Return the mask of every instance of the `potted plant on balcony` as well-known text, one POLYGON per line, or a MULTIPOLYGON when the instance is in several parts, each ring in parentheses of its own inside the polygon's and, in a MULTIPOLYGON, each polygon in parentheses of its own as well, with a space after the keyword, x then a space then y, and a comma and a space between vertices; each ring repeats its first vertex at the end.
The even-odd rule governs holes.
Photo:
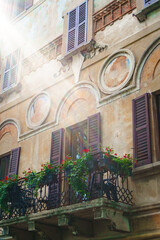
POLYGON ((18 176, 16 175, 14 175, 12 179, 7 177, 6 175, 5 180, 1 180, 0 183, 0 209, 3 211, 7 213, 9 212, 10 214, 10 207, 9 203, 13 200, 12 199, 13 194, 16 194, 16 192, 18 185, 18 176))
POLYGON ((66 172, 67 180, 71 187, 76 193, 81 195, 81 197, 87 196, 88 195, 87 186, 87 180, 88 170, 86 167, 86 159, 84 154, 82 157, 75 159, 77 160, 72 159, 72 157, 68 156, 66 157, 66 161, 63 161, 60 168, 66 172))
POLYGON ((57 179, 59 172, 59 166, 56 166, 51 163, 46 162, 46 163, 41 165, 41 170, 38 174, 37 172, 37 180, 38 186, 49 185, 55 183, 59 182, 58 181, 58 177, 57 179))

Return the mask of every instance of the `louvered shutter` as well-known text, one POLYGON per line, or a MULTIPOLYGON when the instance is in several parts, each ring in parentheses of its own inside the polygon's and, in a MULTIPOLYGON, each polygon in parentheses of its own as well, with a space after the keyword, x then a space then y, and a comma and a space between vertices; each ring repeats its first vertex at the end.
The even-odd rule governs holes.
POLYGON ((89 147, 92 151, 94 153, 96 153, 100 151, 101 139, 101 124, 100 113, 93 115, 89 117, 88 116, 87 123, 87 129, 88 127, 87 134, 88 134, 87 138, 89 147))
POLYGON ((3 83, 3 90, 5 90, 9 85, 9 81, 10 71, 11 59, 11 55, 9 55, 6 60, 6 64, 5 69, 3 83))
POLYGON ((149 108, 149 96, 147 93, 133 100, 133 142, 134 154, 134 158, 137 158, 137 166, 141 166, 145 164, 151 163, 151 148, 150 131, 150 127, 149 108))
POLYGON ((33 0, 25 0, 25 8, 26 10, 30 8, 30 6, 31 8, 33 4, 33 0))
POLYGON ((78 9, 78 35, 77 39, 78 43, 77 44, 78 46, 85 42, 86 42, 86 38, 87 24, 87 2, 85 2, 79 6, 78 9))
POLYGON ((6 65, 4 74, 3 85, 3 90, 5 90, 9 88, 16 83, 17 79, 17 74, 18 62, 19 54, 19 50, 16 50, 16 51, 9 55, 6 60, 6 65))
POLYGON ((158 0, 143 0, 143 7, 147 7, 154 3, 160 1, 158 0))
POLYGON ((67 52, 69 52, 75 48, 76 44, 76 23, 77 13, 77 9, 72 10, 70 13, 69 11, 68 27, 68 37, 67 48, 67 52))
MULTIPOLYGON (((52 133, 51 144, 51 149, 50 162, 54 165, 60 165, 62 161, 62 157, 63 141, 63 136, 64 132, 63 128, 52 133)), ((49 208, 54 207, 59 205, 60 196, 60 192, 61 180, 59 175, 58 183, 54 184, 49 187, 49 201, 50 199, 49 208)))
POLYGON ((12 174, 16 174, 17 176, 18 172, 19 160, 20 156, 20 152, 21 148, 20 147, 12 150, 11 151, 10 161, 9 165, 8 176, 11 177, 14 175, 12 174))

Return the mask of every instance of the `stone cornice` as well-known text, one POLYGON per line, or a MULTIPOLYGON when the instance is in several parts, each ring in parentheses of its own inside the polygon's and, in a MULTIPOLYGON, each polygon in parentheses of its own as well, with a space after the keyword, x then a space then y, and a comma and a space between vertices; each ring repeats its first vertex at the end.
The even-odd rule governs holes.
POLYGON ((104 30, 107 25, 112 25, 116 20, 121 19, 122 19, 123 15, 133 12, 131 11, 136 8, 136 0, 114 0, 103 8, 93 14, 94 26, 94 34, 101 30, 104 30))
POLYGON ((52 60, 57 58, 57 56, 61 54, 62 40, 62 35, 61 35, 48 44, 46 45, 30 56, 24 59, 22 63, 22 75, 24 76, 29 74, 30 72, 35 71, 36 71, 36 69, 40 67, 44 64, 52 60))

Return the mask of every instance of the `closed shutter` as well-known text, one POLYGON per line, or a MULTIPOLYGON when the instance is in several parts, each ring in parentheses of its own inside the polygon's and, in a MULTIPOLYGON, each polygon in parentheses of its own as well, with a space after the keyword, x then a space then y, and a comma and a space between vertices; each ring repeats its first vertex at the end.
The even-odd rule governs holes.
POLYGON ((73 50, 85 42, 86 42, 86 38, 87 34, 86 35, 87 29, 87 1, 86 1, 70 12, 67 14, 69 14, 68 21, 68 33, 67 48, 67 52, 69 52, 73 50))
POLYGON ((16 50, 16 51, 9 55, 6 60, 6 65, 4 74, 3 85, 3 90, 6 90, 16 83, 17 79, 17 70, 19 55, 19 50, 16 50))
MULTIPOLYGON (((50 162, 54 165, 60 165, 62 161, 62 157, 63 141, 63 136, 64 132, 63 128, 52 133, 51 145, 51 149, 50 162)), ((58 183, 54 184, 49 187, 49 208, 55 207, 59 205, 60 198, 60 194, 61 180, 59 175, 58 183)))
POLYGON ((142 166, 142 165, 151 163, 151 142, 150 137, 151 139, 150 132, 150 127, 149 108, 149 96, 147 93, 133 100, 133 140, 134 154, 134 158, 137 158, 137 166, 142 166))
POLYGON ((78 9, 78 44, 77 44, 78 46, 85 42, 86 42, 86 38, 87 24, 87 2, 85 2, 79 6, 78 9))
POLYGON ((88 131, 87 130, 88 135, 87 138, 89 147, 93 153, 95 153, 100 152, 101 148, 100 150, 101 142, 101 124, 100 113, 93 115, 89 117, 88 117, 87 121, 87 125, 88 131))
POLYGON ((143 0, 143 7, 147 7, 154 3, 160 1, 158 0, 143 0))
POLYGON ((30 8, 30 6, 31 8, 33 4, 33 0, 25 0, 25 8, 26 10, 30 8))
POLYGON ((19 160, 20 156, 20 152, 21 148, 20 147, 12 150, 11 149, 11 154, 9 166, 8 175, 10 177, 12 177, 14 173, 15 174, 17 175, 18 173, 19 160))
POLYGON ((76 45, 76 23, 77 13, 77 9, 75 9, 70 12, 69 13, 68 28, 68 37, 67 48, 67 52, 68 52, 74 49, 76 45))

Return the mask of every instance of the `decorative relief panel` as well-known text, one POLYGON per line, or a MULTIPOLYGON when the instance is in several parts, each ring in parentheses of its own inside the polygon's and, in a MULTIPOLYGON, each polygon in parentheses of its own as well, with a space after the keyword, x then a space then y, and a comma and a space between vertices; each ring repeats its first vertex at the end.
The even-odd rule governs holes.
POLYGON ((51 103, 49 95, 47 93, 43 92, 44 93, 41 93, 35 97, 33 98, 28 107, 26 115, 26 122, 28 127, 33 129, 41 125, 46 119, 49 113, 50 109, 50 105, 51 103))
POLYGON ((134 70, 135 64, 135 60, 133 55, 132 52, 126 49, 123 49, 119 51, 108 57, 105 62, 100 72, 99 81, 99 86, 102 92, 107 93, 105 94, 110 94, 123 88, 128 83, 132 76, 134 70))

